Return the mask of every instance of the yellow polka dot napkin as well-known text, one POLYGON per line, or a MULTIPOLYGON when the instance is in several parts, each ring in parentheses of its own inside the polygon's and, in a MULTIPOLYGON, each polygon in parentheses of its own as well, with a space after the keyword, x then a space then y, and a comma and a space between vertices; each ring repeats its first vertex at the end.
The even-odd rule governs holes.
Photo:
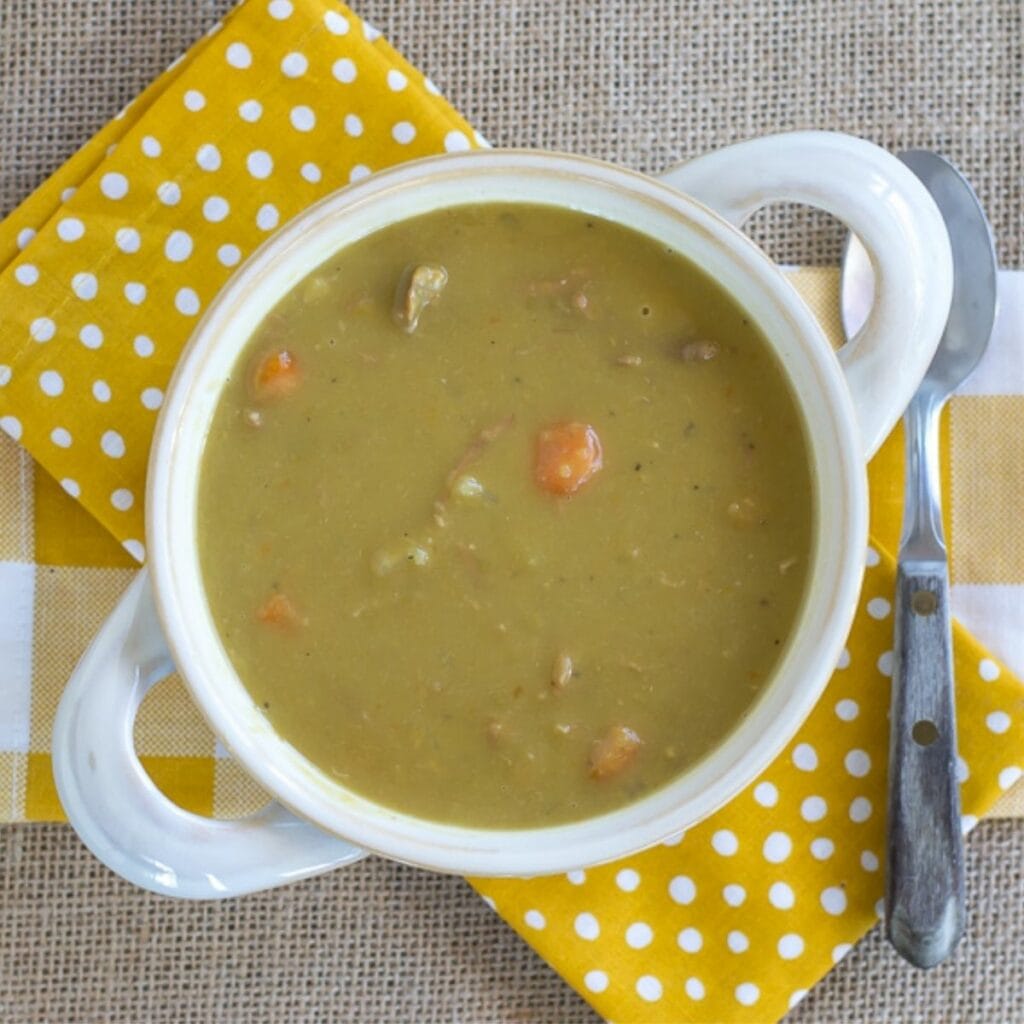
MULTIPOLYGON (((50 772, 49 735, 62 686, 85 645, 131 578, 133 559, 142 557, 142 489, 151 430, 172 367, 198 316, 237 264, 272 230, 324 193, 397 161, 480 141, 430 84, 351 11, 328 0, 247 0, 0 225, 0 424, 47 472, 7 439, 0 440, 0 662, 0 820, 61 818, 50 772)), ((871 465, 873 540, 860 611, 845 654, 820 704, 785 753, 745 792, 691 832, 613 865, 551 878, 475 882, 496 909, 604 1015, 617 1021, 761 1021, 778 1019, 876 920, 883 886, 885 784, 895 545, 901 506, 902 452, 897 434, 871 465)), ((994 405, 1012 422, 1018 396, 959 397, 946 424, 945 482, 952 482, 954 598, 987 623, 978 583, 1004 584, 1023 546, 1020 525, 995 529, 975 500, 981 472, 992 473, 1013 450, 1014 435, 990 430, 994 405)), ((1024 687, 960 628, 955 643, 965 828, 1017 781, 1024 763, 1024 687)), ((171 679, 146 698, 136 729, 136 744, 151 776, 180 804, 201 813, 229 816, 255 808, 264 798, 210 734, 179 683, 171 679)), ((835 271, 800 271, 793 280, 825 323, 835 328, 835 271)), ((1012 367, 1024 314, 1024 287, 1017 287, 1017 334, 1009 329, 996 357, 1012 367)), ((993 487, 1015 486, 1010 472, 993 487)))

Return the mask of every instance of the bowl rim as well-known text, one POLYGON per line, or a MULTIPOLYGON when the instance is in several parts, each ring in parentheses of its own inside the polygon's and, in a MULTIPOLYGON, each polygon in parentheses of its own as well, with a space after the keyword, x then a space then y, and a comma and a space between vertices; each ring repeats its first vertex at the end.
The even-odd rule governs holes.
MULTIPOLYGON (((320 199, 265 242, 241 265, 209 305, 178 362, 154 434, 147 485, 146 535, 156 606, 173 658, 197 705, 225 746, 272 796, 303 818, 372 852, 426 868, 463 874, 524 876, 553 873, 609 861, 664 840, 696 824, 749 785, 785 747, 819 698, 839 657, 856 608, 867 541, 867 484, 852 401, 838 362, 817 321, 775 265, 748 238, 698 201, 652 178, 603 161, 540 150, 480 150, 425 158, 388 169, 320 199), (787 332, 805 361, 803 387, 793 386, 803 416, 812 404, 818 420, 806 424, 818 491, 814 562, 796 636, 758 700, 721 744, 695 765, 653 793, 613 811, 564 825, 519 829, 480 829, 428 821, 373 802, 335 783, 277 735, 247 693, 217 637, 203 594, 187 496, 195 487, 202 450, 189 457, 197 442, 196 405, 215 403, 220 387, 211 387, 212 359, 230 346, 231 331, 264 282, 289 261, 315 251, 314 242, 346 220, 392 210, 388 223, 407 218, 408 202, 447 189, 471 197, 476 187, 500 188, 503 177, 527 190, 566 186, 564 206, 576 209, 586 189, 636 213, 669 224, 720 257, 787 332), (780 679, 795 674, 783 698, 780 679), (830 481, 825 504, 823 480, 830 481)), ((307 264, 298 281, 322 261, 307 264)))

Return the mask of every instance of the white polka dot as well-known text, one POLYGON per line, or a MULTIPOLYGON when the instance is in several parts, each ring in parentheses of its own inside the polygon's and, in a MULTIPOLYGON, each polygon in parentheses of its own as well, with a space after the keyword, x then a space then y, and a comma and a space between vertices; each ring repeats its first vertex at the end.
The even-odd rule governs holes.
POLYGON ((744 1006, 752 1006, 757 1003, 760 998, 760 990, 756 985, 750 982, 745 982, 737 986, 734 994, 737 1001, 744 1006))
POLYGON ((793 933, 787 933, 780 938, 777 945, 777 952, 781 959, 788 960, 795 959, 802 955, 805 948, 805 944, 803 938, 799 934, 793 933))
POLYGON ((848 952, 852 949, 852 944, 846 943, 840 943, 833 948, 831 955, 833 964, 837 963, 846 956, 848 952))
POLYGON ((566 877, 570 884, 577 886, 584 884, 586 880, 586 872, 581 869, 574 869, 567 872, 566 877))
POLYGON ((843 699, 838 702, 835 707, 835 713, 841 720, 847 722, 855 720, 859 714, 859 705, 855 700, 849 699, 843 699))
POLYGON ((814 747, 806 743, 802 743, 797 745, 793 752, 792 757, 793 764, 799 769, 807 772, 814 771, 818 765, 818 757, 814 747))
POLYGON ((182 194, 181 189, 178 183, 173 181, 165 181, 158 186, 156 193, 159 200, 163 205, 170 206, 175 206, 180 203, 182 194))
POLYGON ((735 834, 731 830, 723 829, 715 832, 712 837, 711 844, 714 850, 722 856, 734 856, 739 847, 739 842, 735 834))
POLYGON ((753 792, 753 798, 760 806, 768 808, 774 807, 778 801, 778 791, 776 786, 769 782, 761 782, 755 788, 753 792))
POLYGON ((398 121, 392 128, 391 133, 394 140, 400 144, 405 145, 410 143, 416 137, 416 129, 409 121, 398 121))
POLYGON ((677 936, 677 944, 682 951, 693 954, 699 952, 703 946, 703 937, 700 931, 694 927, 687 927, 680 931, 677 936))
POLYGON ((891 605, 889 601, 882 597, 876 597, 869 600, 866 607, 869 615, 876 620, 880 620, 886 618, 889 614, 891 610, 891 605))
POLYGON ((735 883, 732 883, 725 886, 722 891, 722 895, 725 902, 730 906, 737 907, 743 904, 746 898, 746 892, 743 886, 735 883))
POLYGON ((811 841, 810 848, 811 854, 816 860, 823 861, 832 857, 834 853, 835 849, 833 841, 826 837, 818 837, 811 841))
POLYGON ((225 55, 228 64, 237 69, 246 69, 250 67, 252 63, 252 54, 250 48, 245 44, 241 42, 233 42, 227 47, 225 55))
POLYGON ((198 149, 196 155, 196 163, 201 169, 211 172, 217 171, 221 165, 221 156, 217 147, 210 143, 204 143, 198 149))
POLYGON ((9 383, 12 378, 13 374, 10 366, 6 364, 0 364, 0 387, 4 387, 9 383))
POLYGON ((117 431, 109 430, 102 435, 100 445, 101 449, 108 457, 115 458, 122 458, 126 450, 124 441, 121 435, 117 431))
POLYGON ((587 989, 595 993, 602 993, 608 988, 609 982, 607 974, 603 971, 599 970, 590 970, 584 977, 584 984, 587 989))
POLYGON ((1010 766, 1001 770, 998 777, 998 784, 1002 790, 1006 790, 1012 787, 1022 776, 1022 771, 1020 767, 1016 766, 1010 766))
POLYGON ((768 895, 769 901, 776 909, 786 910, 791 909, 795 903, 795 895, 791 887, 787 884, 783 882, 776 882, 771 885, 768 895))
POLYGON ((1011 724, 1011 719, 1004 711, 995 711, 990 713, 986 717, 986 725, 989 730, 996 734, 1003 734, 1008 730, 1011 724))
POLYGON ((845 912, 847 904, 846 895, 843 889, 839 887, 828 887, 820 893, 820 901, 823 908, 829 915, 838 916, 845 912))
POLYGON ((356 164, 351 170, 349 176, 349 182, 354 183, 367 177, 371 174, 370 168, 362 164, 356 164))
POLYGON ((661 846, 671 848, 677 846, 682 842, 686 834, 685 830, 683 830, 668 836, 661 842, 661 846))
POLYGON ((862 823, 870 818, 873 810, 870 800, 862 796, 858 796, 852 801, 849 808, 849 816, 852 821, 856 823, 862 823))
POLYGON ((634 869, 628 868, 623 868, 616 875, 616 884, 619 889, 625 892, 632 892, 636 890, 640 883, 640 876, 634 869))
POLYGON ((200 306, 200 302, 197 294, 192 288, 186 287, 179 289, 175 296, 175 306, 179 313, 188 316, 194 316, 199 312, 200 306))
POLYGON ((0 418, 0 429, 17 442, 22 437, 22 424, 14 415, 5 415, 0 418))
POLYGON ((155 158, 160 156, 162 152, 162 147, 160 142, 153 136, 147 135, 140 141, 140 147, 144 155, 150 158, 155 158))
POLYGON ((98 291, 98 282, 96 276, 90 272, 80 272, 72 278, 71 286, 73 291, 78 298, 84 301, 90 301, 95 298, 98 291))
POLYGON ((314 111, 308 105, 296 105, 290 112, 290 121, 292 125, 297 131, 304 132, 309 132, 315 127, 316 121, 316 117, 314 111))
POLYGON ((836 666, 838 670, 844 670, 849 667, 851 660, 851 656, 849 650, 844 648, 844 649, 841 653, 836 666))
POLYGON ((889 650, 882 653, 879 657, 876 664, 879 672, 887 678, 891 678, 894 668, 894 652, 889 650))
POLYGON ((112 393, 109 384, 105 381, 101 379, 94 382, 92 388, 93 397, 98 401, 102 403, 106 403, 110 401, 112 393))
POLYGON ((154 343, 148 336, 140 334, 136 336, 133 342, 133 348, 135 352, 139 357, 146 358, 150 357, 153 353, 155 349, 154 343))
POLYGON ((134 305, 139 305, 145 300, 147 293, 146 286, 140 282, 127 282, 124 287, 124 295, 128 302, 134 305))
POLYGON ((689 977, 684 984, 684 990, 686 994, 691 1000, 698 1001, 702 1000, 705 996, 705 988, 701 980, 695 977, 689 977))
POLYGON ((25 263, 16 267, 15 272, 15 277, 18 282, 25 286, 33 286, 38 280, 39 276, 39 272, 36 266, 30 263, 25 263))
POLYGON ((676 903, 682 905, 688 905, 693 902, 696 896, 696 885, 690 877, 683 875, 679 875, 671 878, 668 888, 670 898, 676 903))
POLYGON ((30 227, 27 227, 20 230, 16 239, 16 244, 19 251, 26 248, 36 236, 36 230, 30 227))
POLYGON ((215 195, 209 197, 204 201, 202 209, 204 218, 211 223, 218 223, 224 220, 228 215, 230 211, 230 206, 227 200, 220 196, 215 195))
POLYGON ((763 844, 762 852, 765 860, 771 863, 782 863, 789 857, 792 851, 792 841, 786 833, 777 830, 768 835, 763 844))
POLYGON ((358 74, 356 66, 350 58, 340 58, 333 63, 332 68, 332 75, 338 81, 344 84, 348 84, 354 81, 358 74))
POLYGON ((349 21, 342 15, 335 11, 327 11, 324 15, 324 23, 329 32, 335 35, 341 36, 347 34, 350 28, 349 21))
POLYGON ((347 114, 344 120, 344 130, 349 136, 358 137, 362 135, 364 130, 362 121, 356 114, 347 114))
POLYGON ((961 830, 964 835, 967 835, 976 825, 978 820, 976 816, 967 814, 961 816, 961 830))
POLYGON ((255 123, 261 118, 263 111, 261 103, 254 99, 249 99, 240 104, 238 111, 240 117, 248 123, 255 123))
POLYGON ((138 252, 141 246, 141 237, 138 231, 132 227, 123 227, 118 229, 115 235, 115 243, 120 250, 127 254, 133 254, 138 252))
POLYGON ((141 562, 145 559, 145 547, 141 542, 135 539, 126 539, 122 545, 128 553, 138 561, 141 562))
POLYGON ((257 226, 264 231, 268 231, 273 229, 278 225, 279 219, 279 211, 273 204, 267 203, 260 207, 256 217, 257 226))
POLYGON ((130 490, 123 488, 118 488, 110 495, 110 501, 114 508, 120 511, 126 511, 130 509, 134 503, 134 496, 130 490))
POLYGON ((865 871, 874 872, 878 870, 879 866, 879 860, 876 854, 871 851, 862 851, 860 858, 860 862, 861 866, 865 871))
POLYGON ((1000 667, 991 659, 985 658, 980 661, 978 670, 980 676, 984 681, 989 682, 996 680, 1000 674, 1000 667))
POLYGON ((871 763, 869 755, 864 751, 860 749, 852 749, 846 755, 844 759, 844 765, 848 774, 854 777, 859 778, 864 777, 870 771, 871 763))
POLYGON ((235 266, 241 260, 241 254, 239 248, 235 245, 228 243, 219 247, 217 254, 218 259, 221 264, 227 267, 235 266))
POLYGON ((533 909, 525 911, 524 918, 526 925, 535 930, 543 930, 546 926, 546 918, 539 910, 533 909))
POLYGON ((64 189, 61 193, 61 201, 66 204, 77 192, 77 188, 73 186, 64 189))
POLYGON ((65 428, 61 427, 57 427, 52 430, 50 436, 51 442, 58 447, 66 449, 71 446, 73 439, 69 431, 65 428))
POLYGON ((396 68, 391 68, 387 74, 387 82, 389 89, 396 92, 404 90, 408 84, 407 76, 402 72, 396 68))
POLYGON ((634 922, 626 928, 625 938, 626 944, 633 949, 639 949, 646 948, 653 941, 653 932, 650 926, 643 922, 634 922))
POLYGON ((429 94, 437 96, 441 95, 440 90, 434 82, 428 77, 424 77, 423 81, 423 85, 425 89, 429 94))
POLYGON ((293 78, 300 77, 305 74, 308 68, 308 59, 301 53, 292 51, 283 58, 281 65, 281 71, 286 77, 293 78))
POLYGON ((60 220, 57 225, 57 233, 59 238, 63 241, 71 243, 81 239, 85 232, 84 224, 78 217, 65 217, 60 220))
POLYGON ((176 263, 184 262, 191 256, 193 249, 193 241, 189 234, 181 230, 176 230, 171 232, 165 242, 164 253, 167 260, 176 263))
POLYGON ((64 390, 64 381, 60 373, 51 369, 42 372, 39 377, 39 386, 43 393, 50 397, 56 397, 62 394, 64 390))
POLYGON ((364 35, 367 41, 372 42, 381 37, 381 32, 369 22, 364 20, 363 23, 363 29, 364 35))
POLYGON ((246 162, 247 168, 251 176, 257 179, 266 179, 272 173, 273 167, 273 161, 270 155, 266 151, 260 150, 255 150, 248 155, 246 162))
POLYGON ((61 486, 65 492, 74 498, 79 498, 81 491, 79 484, 73 478, 65 478, 61 480, 61 486))
POLYGON ((877 566, 880 561, 880 557, 877 551, 870 545, 866 548, 865 557, 865 565, 869 568, 877 566))
POLYGON ((129 192, 129 183, 125 175, 118 172, 108 172, 101 177, 100 185, 100 189, 104 196, 112 200, 120 200, 129 192))
POLYGON ((150 387, 143 390, 140 396, 140 401, 145 408, 152 411, 156 411, 161 407, 163 400, 163 393, 160 388, 150 387))
POLYGON ((736 954, 740 954, 747 951, 750 945, 748 937, 741 931, 737 930, 732 930, 727 936, 727 945, 731 952, 736 954))
POLYGON ((446 135, 444 141, 445 150, 449 152, 455 152, 469 150, 471 146, 470 142, 464 132, 457 130, 451 130, 446 135))
POLYGON ((102 346, 104 336, 102 330, 95 324, 91 323, 83 326, 79 333, 79 339, 84 346, 90 349, 96 349, 102 346))
POLYGON ((197 112, 203 109, 206 104, 206 98, 202 93, 195 89, 191 89, 186 91, 183 98, 183 102, 186 109, 193 112, 197 112))
POLYGON ((51 340, 54 336, 56 332, 56 324, 50 317, 40 317, 33 320, 30 325, 29 332, 31 339, 39 343, 45 343, 51 340))
POLYGON ((808 822, 813 822, 820 821, 827 814, 827 802, 821 797, 816 795, 805 798, 801 805, 801 817, 808 822))
POLYGON ((662 984, 658 978, 652 975, 647 974, 639 977, 636 983, 636 992, 642 999, 648 1002, 655 1002, 661 999, 663 990, 662 984))
POLYGON ((970 774, 968 765, 961 755, 957 755, 956 760, 956 768, 955 773, 958 784, 966 782, 970 774))
POLYGON ((268 6, 268 12, 273 19, 278 20, 285 20, 290 17, 293 12, 293 6, 290 0, 271 0, 268 6))
POLYGON ((305 181, 315 184, 321 181, 322 173, 318 165, 312 162, 307 162, 301 166, 300 173, 305 181))
POLYGON ((483 901, 492 911, 496 911, 496 905, 494 899, 487 895, 481 897, 483 901))
POLYGON ((577 915, 574 922, 574 929, 577 935, 581 938, 588 941, 594 941, 600 936, 600 926, 595 916, 592 913, 584 912, 577 915))

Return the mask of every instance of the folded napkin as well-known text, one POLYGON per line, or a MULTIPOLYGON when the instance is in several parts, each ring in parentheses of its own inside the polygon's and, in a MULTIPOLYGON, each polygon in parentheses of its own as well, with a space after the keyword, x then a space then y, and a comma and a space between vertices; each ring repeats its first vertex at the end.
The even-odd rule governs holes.
MULTIPOLYGON (((142 558, 142 499, 149 440, 168 376, 198 316, 237 264, 271 231, 322 194, 393 162, 479 143, 471 129, 372 28, 330 0, 247 0, 0 225, 0 423, 48 472, 7 441, 0 445, 0 661, 0 696, 7 710, 0 726, 0 819, 62 817, 49 772, 49 729, 63 683, 90 636, 132 576, 132 558, 142 558)), ((862 601, 846 654, 821 702, 791 746, 750 789, 686 835, 614 865, 551 878, 475 882, 487 900, 606 1017, 625 1020, 760 1021, 779 1017, 874 922, 881 897, 893 560, 900 504, 902 455, 894 437, 871 466, 874 538, 862 601)), ((1020 777, 1024 756, 1024 687, 960 629, 955 640, 965 827, 1020 777)), ((135 735, 144 763, 163 789, 191 810, 227 816, 256 806, 263 797, 215 742, 178 685, 163 684, 145 701, 135 735)), ((957 547, 976 561, 963 561, 966 584, 1014 582, 989 552, 1020 535, 1000 536, 970 500, 972 476, 948 466, 957 547)), ((979 443, 986 416, 961 417, 954 407, 952 456, 965 467, 1000 465, 979 443)), ((793 280, 827 323, 835 320, 835 271, 800 271, 793 280)))

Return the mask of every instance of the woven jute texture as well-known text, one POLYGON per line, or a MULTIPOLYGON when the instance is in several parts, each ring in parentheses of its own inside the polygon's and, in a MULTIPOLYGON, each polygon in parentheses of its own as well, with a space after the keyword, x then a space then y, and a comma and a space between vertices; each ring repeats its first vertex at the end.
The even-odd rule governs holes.
MULTIPOLYGON (((993 220, 1003 265, 1024 267, 1024 47, 1020 0, 833 2, 576 0, 363 0, 357 7, 439 83, 456 105, 496 144, 567 148, 649 171, 742 137, 788 128, 821 127, 855 132, 891 148, 931 146, 954 158, 969 174, 993 220)), ((96 863, 64 826, 22 826, 0 830, 0 1017, 2 1021, 284 1022, 326 1020, 361 1022, 514 1021, 571 1024, 595 1019, 593 1013, 460 882, 373 860, 291 888, 222 905, 179 905, 132 890, 96 863)), ((7 211, 228 8, 222 0, 0 0, 0 211, 7 211)), ((1024 823, 982 823, 970 843, 971 931, 953 962, 925 975, 907 967, 873 933, 789 1017, 794 1022, 1024 1021, 1024 823)), ((836 260, 841 235, 829 218, 780 208, 761 215, 752 230, 779 260, 822 263, 836 260)))

